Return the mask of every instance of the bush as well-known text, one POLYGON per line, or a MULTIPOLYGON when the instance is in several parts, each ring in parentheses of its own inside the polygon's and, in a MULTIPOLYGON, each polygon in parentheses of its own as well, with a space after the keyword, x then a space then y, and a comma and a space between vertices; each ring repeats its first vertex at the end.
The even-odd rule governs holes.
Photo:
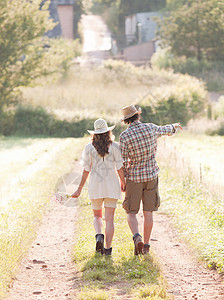
POLYGON ((169 47, 164 49, 161 49, 155 53, 152 57, 151 62, 153 67, 156 67, 160 69, 172 69, 176 72, 179 72, 183 74, 189 74, 197 77, 203 79, 207 83, 207 87, 209 91, 223 91, 224 81, 224 61, 209 61, 205 59, 199 61, 195 58, 186 58, 185 56, 179 57, 174 56, 171 52, 169 47))
MULTIPOLYGON (((63 137, 82 137, 86 134, 88 129, 92 129, 95 119, 87 119, 67 121, 68 120, 60 120, 53 114, 48 113, 44 108, 40 107, 33 108, 29 106, 19 106, 14 113, 5 113, 1 115, 0 120, 0 134, 7 136, 11 135, 22 136, 33 136, 37 135, 40 136, 63 137)), ((113 133, 117 136, 125 129, 123 125, 117 125, 113 133)), ((109 126, 113 125, 108 123, 109 126)))
POLYGON ((219 102, 215 103, 214 108, 214 115, 215 119, 220 118, 224 118, 224 96, 221 96, 218 100, 218 101, 219 102))
POLYGON ((162 125, 164 123, 176 122, 180 122, 185 126, 189 120, 199 115, 204 114, 205 106, 206 108, 207 93, 202 82, 190 76, 184 75, 179 74, 173 82, 167 83, 166 82, 162 83, 158 86, 152 87, 150 92, 144 100, 139 103, 143 110, 143 118, 146 122, 148 117, 150 117, 156 121, 155 123, 162 125))
POLYGON ((163 125, 169 123, 181 122, 182 125, 186 125, 189 119, 189 116, 186 104, 183 102, 178 102, 178 100, 173 97, 169 97, 168 101, 162 101, 158 102, 158 104, 154 109, 154 113, 151 106, 143 106, 142 109, 142 121, 145 122, 155 123, 161 125, 163 125))
POLYGON ((0 135, 8 136, 9 135, 12 133, 14 125, 14 115, 12 111, 5 112, 1 111, 0 114, 0 135))
POLYGON ((206 133, 207 134, 212 136, 217 135, 224 136, 224 121, 222 121, 221 123, 220 121, 218 128, 216 129, 211 130, 213 129, 211 129, 207 130, 206 133))
POLYGON ((56 137, 83 137, 86 133, 87 129, 92 128, 94 120, 90 119, 76 120, 69 121, 63 120, 58 119, 55 115, 47 112, 41 107, 34 108, 30 107, 24 107, 20 106, 15 112, 14 121, 14 127, 13 134, 21 136, 25 136, 40 135, 56 137))
POLYGON ((30 107, 25 107, 19 106, 15 112, 14 121, 14 126, 13 130, 14 134, 19 135, 25 136, 36 135, 46 135, 48 134, 49 126, 50 123, 53 118, 53 116, 49 114, 41 107, 34 108, 30 107))
POLYGON ((170 48, 164 48, 154 53, 151 60, 152 66, 157 67, 161 69, 165 68, 166 69, 172 68, 173 69, 177 72, 192 74, 192 75, 199 74, 202 72, 215 70, 220 72, 224 72, 224 61, 209 61, 204 58, 203 59, 199 61, 195 58, 188 58, 184 56, 178 57, 172 54, 170 50, 170 48))
POLYGON ((189 75, 176 74, 171 70, 160 70, 157 68, 146 68, 146 69, 133 66, 131 63, 125 63, 121 61, 117 61, 107 60, 102 68, 102 72, 105 72, 104 81, 108 77, 108 81, 115 80, 119 80, 127 86, 133 86, 137 84, 140 84, 148 87, 148 94, 138 103, 141 107, 143 111, 142 118, 145 122, 154 122, 158 124, 168 123, 180 121, 184 126, 190 119, 196 117, 199 113, 203 115, 207 100, 207 92, 203 82, 196 78, 189 75))
POLYGON ((96 120, 90 119, 86 119, 74 121, 69 122, 65 120, 60 120, 56 119, 52 121, 49 127, 49 131, 48 135, 50 136, 57 137, 83 137, 87 132, 87 130, 92 128, 93 126, 93 122, 96 120))

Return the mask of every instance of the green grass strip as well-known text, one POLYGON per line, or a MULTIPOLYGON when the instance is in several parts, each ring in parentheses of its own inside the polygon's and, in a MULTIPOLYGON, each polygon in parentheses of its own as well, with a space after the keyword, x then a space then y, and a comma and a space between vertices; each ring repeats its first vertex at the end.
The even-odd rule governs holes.
POLYGON ((224 208, 223 201, 212 195, 201 185, 195 182, 193 178, 190 175, 185 177, 177 177, 173 171, 164 168, 164 172, 161 172, 160 181, 160 192, 162 199, 162 205, 160 211, 172 216, 172 219, 175 225, 179 230, 182 236, 192 247, 196 249, 199 257, 200 258, 206 261, 208 266, 216 269, 220 272, 224 272, 224 208))
POLYGON ((97 300, 106 299, 110 299, 119 295, 127 295, 133 299, 140 299, 144 298, 153 299, 168 299, 164 281, 159 272, 158 266, 152 256, 134 256, 134 247, 131 233, 126 220, 126 214, 121 206, 119 202, 115 215, 115 233, 113 241, 113 248, 112 257, 106 257, 95 252, 95 233, 93 225, 93 214, 85 194, 80 201, 79 216, 77 224, 77 230, 74 248, 74 261, 80 274, 80 281, 78 299, 93 299, 97 300))

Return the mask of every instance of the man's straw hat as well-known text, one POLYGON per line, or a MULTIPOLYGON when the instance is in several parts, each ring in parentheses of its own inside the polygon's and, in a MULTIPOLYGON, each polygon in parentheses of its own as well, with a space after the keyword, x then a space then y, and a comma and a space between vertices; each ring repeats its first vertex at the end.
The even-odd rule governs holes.
POLYGON ((86 130, 91 134, 101 134, 114 129, 115 127, 115 125, 114 125, 110 127, 107 126, 107 122, 103 119, 97 119, 94 123, 94 130, 86 130))
POLYGON ((133 104, 125 107, 123 107, 123 113, 124 117, 120 120, 123 121, 135 115, 136 114, 141 114, 141 108, 138 108, 138 111, 136 108, 133 104))

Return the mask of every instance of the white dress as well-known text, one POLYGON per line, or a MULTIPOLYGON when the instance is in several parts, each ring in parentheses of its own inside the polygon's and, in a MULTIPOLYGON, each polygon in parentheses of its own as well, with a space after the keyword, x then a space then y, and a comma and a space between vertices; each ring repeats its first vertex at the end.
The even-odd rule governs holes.
POLYGON ((86 171, 90 171, 90 176, 89 180, 88 189, 89 197, 90 199, 107 198, 121 199, 121 190, 119 181, 118 176, 116 170, 119 170, 123 165, 123 160, 122 158, 119 144, 113 141, 109 148, 109 154, 104 155, 104 158, 99 155, 96 150, 92 143, 87 144, 84 149, 82 155, 81 163, 86 171))

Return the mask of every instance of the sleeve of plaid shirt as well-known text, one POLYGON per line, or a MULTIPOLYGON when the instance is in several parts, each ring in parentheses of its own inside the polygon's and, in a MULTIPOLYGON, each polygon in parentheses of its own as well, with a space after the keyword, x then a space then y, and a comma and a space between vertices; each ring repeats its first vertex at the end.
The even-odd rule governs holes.
POLYGON ((128 164, 128 149, 126 141, 125 142, 121 136, 120 137, 120 144, 121 152, 123 160, 123 164, 124 172, 125 176, 126 176, 128 164))
POLYGON ((154 131, 158 138, 159 137, 160 137, 164 135, 168 135, 170 136, 174 134, 175 132, 173 125, 158 126, 154 124, 150 124, 152 127, 154 131))

